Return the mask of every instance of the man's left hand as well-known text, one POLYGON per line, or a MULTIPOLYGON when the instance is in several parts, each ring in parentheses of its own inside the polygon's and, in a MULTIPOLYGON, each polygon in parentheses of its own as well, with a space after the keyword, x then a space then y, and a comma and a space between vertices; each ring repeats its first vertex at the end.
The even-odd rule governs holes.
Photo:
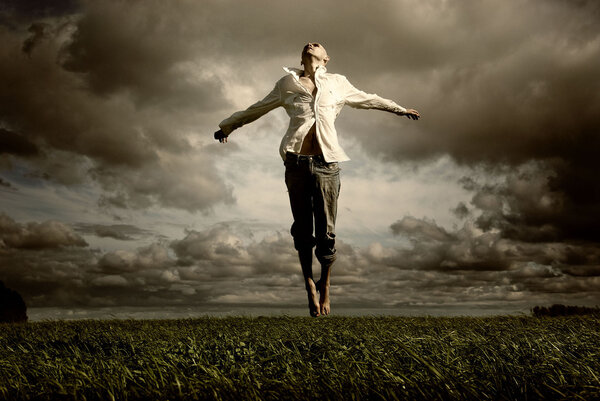
POLYGON ((402 115, 404 115, 408 118, 413 120, 417 120, 420 118, 420 114, 417 110, 413 109, 407 109, 407 111, 402 115))

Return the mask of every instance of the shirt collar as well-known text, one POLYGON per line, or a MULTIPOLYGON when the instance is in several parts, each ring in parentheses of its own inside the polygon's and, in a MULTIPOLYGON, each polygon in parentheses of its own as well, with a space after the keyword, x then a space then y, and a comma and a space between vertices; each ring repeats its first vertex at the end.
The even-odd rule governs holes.
POLYGON ((290 74, 296 78, 300 78, 299 77, 302 72, 300 69, 292 67, 283 67, 283 69, 286 73, 290 74))
MULTIPOLYGON (((293 76, 297 79, 299 78, 303 71, 303 70, 293 67, 283 67, 283 70, 287 73, 292 75, 293 76)), ((318 66, 316 70, 315 75, 319 75, 325 73, 327 70, 325 66, 318 66)))

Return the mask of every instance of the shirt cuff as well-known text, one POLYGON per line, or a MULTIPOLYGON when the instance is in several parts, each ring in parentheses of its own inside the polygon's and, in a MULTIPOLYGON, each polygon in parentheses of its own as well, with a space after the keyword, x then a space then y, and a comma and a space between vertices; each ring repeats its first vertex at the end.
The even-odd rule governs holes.
POLYGON ((407 109, 401 106, 397 105, 396 106, 394 112, 400 114, 405 115, 407 111, 407 109))

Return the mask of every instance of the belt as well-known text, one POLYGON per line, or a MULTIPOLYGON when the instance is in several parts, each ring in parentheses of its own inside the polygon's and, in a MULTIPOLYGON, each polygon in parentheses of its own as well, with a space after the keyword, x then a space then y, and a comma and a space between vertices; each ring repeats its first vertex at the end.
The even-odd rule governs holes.
POLYGON ((308 161, 312 160, 319 161, 326 163, 324 158, 322 154, 316 155, 304 155, 298 154, 291 152, 286 152, 286 160, 295 161, 295 162, 308 161))

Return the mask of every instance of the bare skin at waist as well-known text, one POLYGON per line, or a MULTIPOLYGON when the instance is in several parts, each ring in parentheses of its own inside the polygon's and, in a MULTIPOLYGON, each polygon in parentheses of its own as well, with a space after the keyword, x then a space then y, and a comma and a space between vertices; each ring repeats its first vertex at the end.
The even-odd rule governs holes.
MULTIPOLYGON (((304 138, 300 152, 300 154, 305 155, 319 155, 323 153, 318 142, 316 134, 316 123, 315 123, 304 138)), ((299 80, 302 85, 308 92, 312 94, 313 98, 316 98, 317 90, 316 85, 314 81, 314 74, 308 74, 305 70, 299 78, 299 80)))

